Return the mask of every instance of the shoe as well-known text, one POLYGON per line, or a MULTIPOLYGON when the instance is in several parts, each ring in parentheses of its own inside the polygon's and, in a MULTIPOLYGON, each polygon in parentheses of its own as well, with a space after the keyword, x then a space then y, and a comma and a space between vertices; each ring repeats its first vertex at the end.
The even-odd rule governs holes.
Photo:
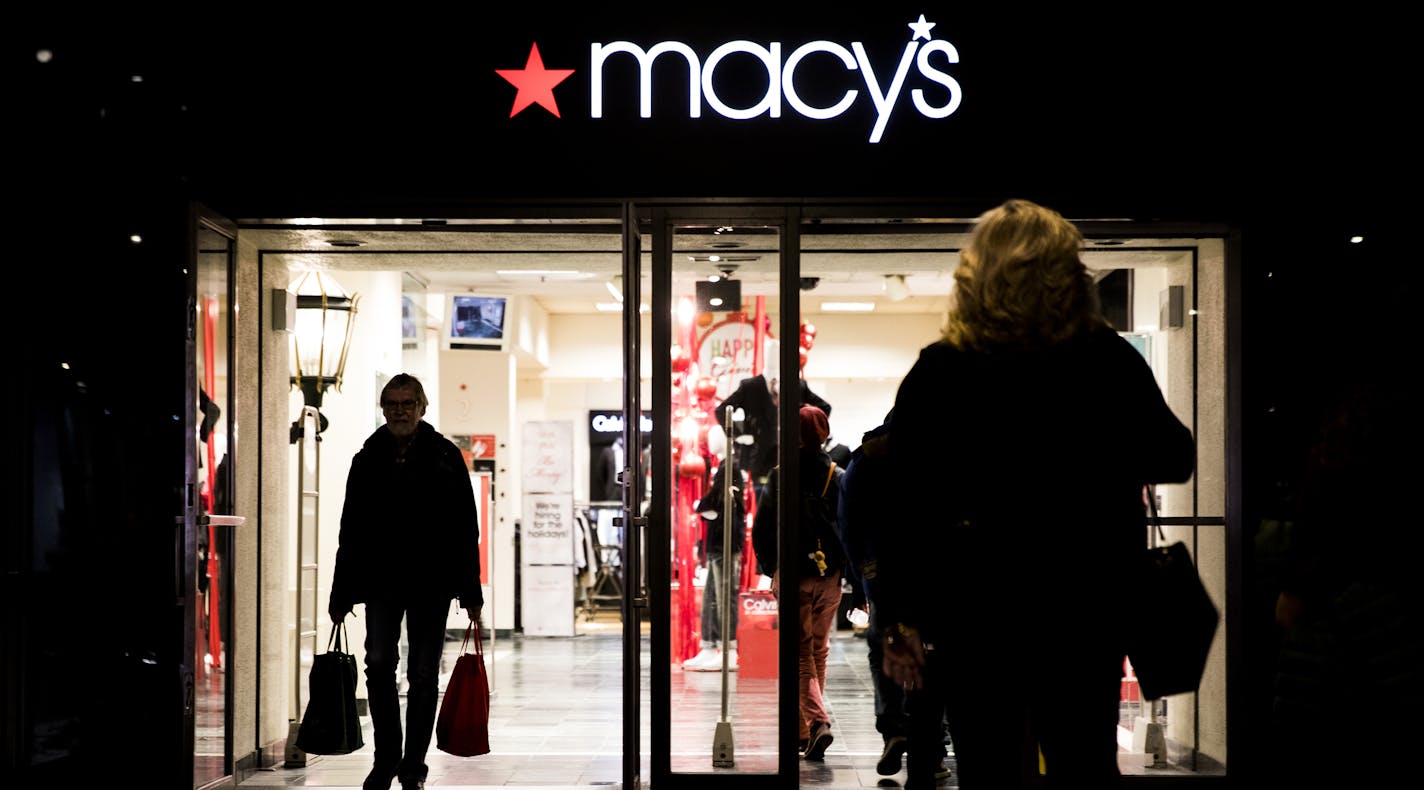
POLYGON ((896 774, 901 770, 903 757, 907 749, 908 739, 904 736, 895 735, 886 738, 884 748, 876 766, 877 773, 882 776, 888 776, 896 774))
MULTIPOLYGON (((728 667, 729 671, 734 672, 738 670, 738 666, 739 658, 737 649, 733 648, 729 651, 728 667)), ((720 669, 720 660, 718 663, 718 669, 720 669)))
POLYGON ((388 790, 392 782, 396 776, 396 771, 382 768, 373 768, 362 784, 362 790, 388 790))
POLYGON ((805 759, 818 761, 822 760, 827 749, 834 740, 829 722, 818 722, 812 725, 805 755, 805 759))
POLYGON ((402 781, 401 786, 402 790, 424 790, 425 782, 424 778, 423 778, 412 781, 402 781))
POLYGON ((946 762, 941 761, 929 778, 914 776, 907 777, 903 787, 907 790, 926 790, 937 787, 939 783, 951 776, 952 772, 946 762))
POLYGON ((798 753, 803 755, 806 751, 808 744, 808 739, 800 739, 798 742, 798 753))
POLYGON ((697 655, 684 661, 681 667, 686 671, 719 671, 721 666, 721 654, 719 650, 714 648, 703 648, 697 655))

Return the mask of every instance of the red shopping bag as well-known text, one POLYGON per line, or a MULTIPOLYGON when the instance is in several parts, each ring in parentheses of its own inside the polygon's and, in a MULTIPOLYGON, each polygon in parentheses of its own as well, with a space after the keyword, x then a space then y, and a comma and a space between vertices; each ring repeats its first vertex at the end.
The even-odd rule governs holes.
POLYGON ((444 694, 436 724, 436 745, 441 751, 458 756, 475 756, 489 753, 489 719, 490 697, 488 679, 483 661, 482 642, 478 625, 472 621, 467 628, 461 650, 444 694), (465 652, 473 635, 474 653, 465 652))

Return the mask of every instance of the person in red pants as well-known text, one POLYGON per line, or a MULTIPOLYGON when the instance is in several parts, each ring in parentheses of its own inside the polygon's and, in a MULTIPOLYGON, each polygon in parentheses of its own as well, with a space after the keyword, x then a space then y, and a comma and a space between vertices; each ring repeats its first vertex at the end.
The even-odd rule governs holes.
MULTIPOLYGON (((807 404, 800 409, 799 466, 801 476, 799 493, 801 582, 797 591, 797 608, 801 631, 798 668, 800 712, 799 733, 807 760, 821 760, 833 740, 830 715, 824 700, 829 639, 841 600, 841 577, 846 557, 836 525, 841 471, 822 447, 830 431, 824 410, 807 404)), ((780 597, 776 515, 779 480, 779 466, 769 476, 767 489, 758 505, 753 525, 753 544, 760 572, 772 577, 772 591, 780 597)))

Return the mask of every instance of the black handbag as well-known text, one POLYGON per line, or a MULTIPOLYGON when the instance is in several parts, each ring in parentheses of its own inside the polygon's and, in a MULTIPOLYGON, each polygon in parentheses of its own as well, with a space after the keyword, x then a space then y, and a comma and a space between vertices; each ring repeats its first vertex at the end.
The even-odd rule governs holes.
MULTIPOLYGON (((1151 699, 1197 691, 1220 620, 1220 614, 1201 581, 1191 556, 1184 543, 1179 542, 1148 548, 1141 557, 1135 594, 1136 605, 1128 640, 1127 653, 1144 698, 1151 699)), ((1153 527, 1159 544, 1165 541, 1156 507, 1155 492, 1149 487, 1147 494, 1153 527)))
POLYGON ((313 657, 309 678, 309 699, 297 735, 297 747, 305 753, 320 755, 339 755, 353 752, 363 747, 363 736, 356 701, 357 666, 355 656, 342 650, 346 638, 344 623, 333 623, 326 652, 313 657))

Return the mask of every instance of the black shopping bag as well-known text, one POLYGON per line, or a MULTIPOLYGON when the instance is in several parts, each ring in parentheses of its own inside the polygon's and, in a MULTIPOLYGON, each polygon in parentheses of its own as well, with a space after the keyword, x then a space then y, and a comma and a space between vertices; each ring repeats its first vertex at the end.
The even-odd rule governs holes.
MULTIPOLYGON (((1184 544, 1179 541, 1169 545, 1150 548, 1143 553, 1134 592, 1135 611, 1129 631, 1128 656, 1144 697, 1150 699, 1197 691, 1221 616, 1201 581, 1191 555, 1184 544)), ((1149 493, 1152 521, 1160 540, 1162 533, 1155 506, 1155 494, 1149 493)))
POLYGON ((345 639, 344 623, 333 625, 326 652, 315 656, 309 675, 309 700, 301 722, 297 738, 297 747, 307 754, 328 755, 348 754, 363 747, 363 737, 356 702, 357 670, 355 656, 342 650, 345 639))

